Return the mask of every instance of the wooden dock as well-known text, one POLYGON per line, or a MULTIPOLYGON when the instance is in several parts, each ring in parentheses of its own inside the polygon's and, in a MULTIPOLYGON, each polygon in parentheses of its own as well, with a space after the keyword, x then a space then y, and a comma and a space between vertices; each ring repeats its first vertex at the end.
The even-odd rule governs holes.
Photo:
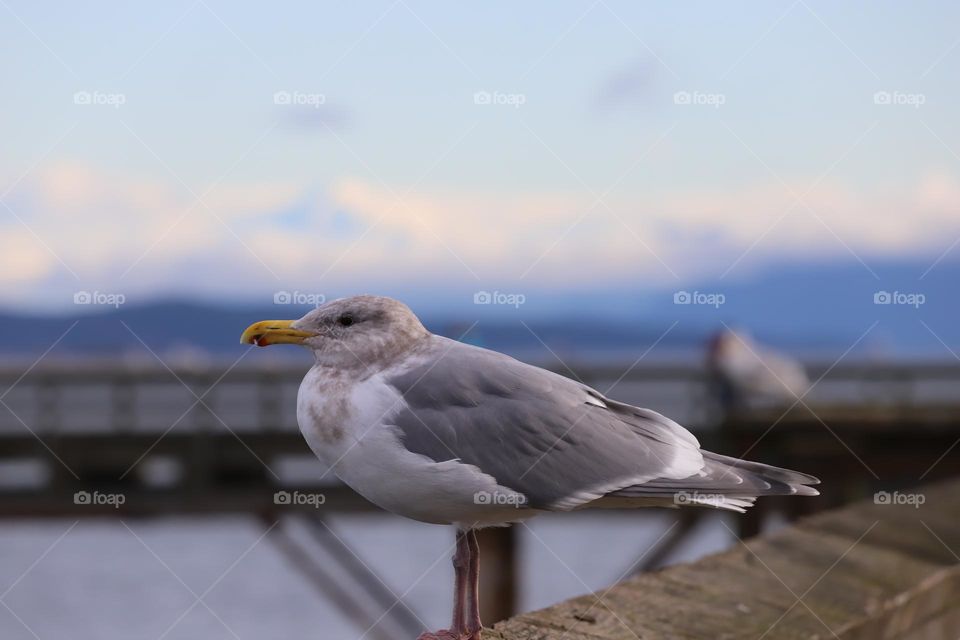
POLYGON ((960 479, 895 494, 887 494, 844 508, 819 514, 773 534, 740 542, 727 552, 631 578, 608 589, 515 617, 497 625, 485 637, 503 640, 760 640, 887 640, 956 640, 960 629, 960 479))
MULTIPOLYGON (((308 449, 295 424, 295 396, 304 367, 286 366, 254 368, 127 366, 108 363, 82 366, 45 363, 32 369, 0 368, 0 521, 5 518, 66 517, 151 517, 169 515, 242 514, 271 522, 377 509, 326 472, 308 449), (322 511, 307 503, 278 503, 277 492, 324 497, 322 511), (123 504, 78 500, 78 495, 123 495, 123 504), (283 472, 291 461, 310 470, 295 477, 283 472), (147 472, 155 468, 167 469, 159 478, 147 472)), ((759 407, 711 425, 706 406, 706 375, 699 366, 576 367, 559 372, 582 380, 623 400, 657 408, 664 402, 692 418, 687 423, 707 449, 813 473, 824 481, 818 499, 766 498, 732 522, 730 536, 752 537, 778 516, 790 520, 886 490, 903 489, 955 475, 960 467, 960 404, 954 392, 960 382, 960 365, 827 366, 810 367, 810 375, 843 390, 844 405, 811 398, 793 407, 759 407)), ((520 581, 517 533, 513 527, 484 531, 484 620, 497 622, 515 613, 520 581)), ((677 511, 677 522, 634 568, 640 572, 663 566, 688 539, 705 509, 677 511)), ((376 588, 377 579, 367 576, 365 588, 376 588)))

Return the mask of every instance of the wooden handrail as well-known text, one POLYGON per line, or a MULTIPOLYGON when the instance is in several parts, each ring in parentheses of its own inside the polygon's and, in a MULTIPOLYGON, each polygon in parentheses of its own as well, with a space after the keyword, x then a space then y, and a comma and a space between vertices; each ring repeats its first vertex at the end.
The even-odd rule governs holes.
POLYGON ((505 640, 560 639, 568 640, 791 639, 879 640, 897 638, 912 640, 960 638, 960 479, 910 490, 877 494, 874 499, 819 514, 773 534, 738 542, 730 551, 632 578, 608 589, 503 621, 483 637, 505 640))
MULTIPOLYGON (((30 363, 16 364, 0 364, 0 386, 43 377, 56 380, 94 382, 100 383, 121 378, 140 382, 175 381, 171 371, 183 379, 190 378, 205 380, 218 377, 230 363, 214 363, 191 366, 171 364, 169 368, 153 361, 126 364, 109 361, 76 361, 44 362, 24 377, 24 371, 30 363)), ((954 361, 936 362, 887 362, 877 363, 843 362, 836 364, 828 362, 812 362, 804 364, 808 372, 815 379, 828 370, 831 378, 869 380, 925 378, 951 380, 960 378, 960 366, 954 361)), ((696 380, 706 378, 706 371, 700 362, 680 363, 648 362, 630 369, 626 378, 638 380, 647 379, 696 380)), ((237 366, 227 375, 233 380, 254 380, 266 374, 279 378, 302 378, 310 363, 285 361, 253 366, 237 366)), ((572 360, 567 363, 579 377, 619 378, 630 365, 628 361, 618 364, 598 364, 580 363, 572 360)), ((571 373, 566 366, 551 361, 539 365, 566 375, 571 373)))

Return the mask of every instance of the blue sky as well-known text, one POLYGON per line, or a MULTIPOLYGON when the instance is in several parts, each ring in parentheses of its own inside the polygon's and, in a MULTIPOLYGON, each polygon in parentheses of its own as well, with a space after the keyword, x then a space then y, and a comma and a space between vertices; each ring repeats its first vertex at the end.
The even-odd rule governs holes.
POLYGON ((8 0, 0 9, 1 72, 7 97, 0 106, 4 153, 0 159, 0 305, 63 308, 78 289, 123 292, 130 301, 170 295, 257 301, 280 289, 337 292, 441 288, 561 291, 603 284, 676 288, 717 277, 743 280, 775 264, 853 260, 869 271, 885 260, 950 261, 960 230, 960 132, 957 127, 960 8, 951 3, 640 3, 607 1, 575 3, 288 3, 279 7, 211 1, 171 2, 153 6, 107 3, 42 5, 8 0))

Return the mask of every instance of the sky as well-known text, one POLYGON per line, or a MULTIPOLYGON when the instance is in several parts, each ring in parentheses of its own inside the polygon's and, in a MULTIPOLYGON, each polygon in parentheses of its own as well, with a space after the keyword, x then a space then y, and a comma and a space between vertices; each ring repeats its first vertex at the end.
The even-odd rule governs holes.
POLYGON ((359 292, 546 291, 691 287, 706 278, 739 282, 778 265, 851 263, 874 275, 886 261, 911 261, 922 275, 960 257, 960 131, 955 125, 960 99, 960 6, 945 2, 731 2, 647 3, 600 1, 461 4, 433 2, 243 3, 191 0, 146 5, 117 2, 45 4, 7 0, 0 3, 0 68, 5 98, 0 104, 0 306, 9 309, 63 309, 79 291, 121 294, 128 303, 173 297, 260 303, 285 290, 333 296, 359 292))

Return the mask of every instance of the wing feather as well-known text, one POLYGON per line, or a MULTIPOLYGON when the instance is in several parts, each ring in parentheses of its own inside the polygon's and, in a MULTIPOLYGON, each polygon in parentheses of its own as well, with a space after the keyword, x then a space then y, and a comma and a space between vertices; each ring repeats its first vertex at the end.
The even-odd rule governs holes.
POLYGON ((455 459, 495 478, 499 484, 524 494, 531 507, 565 510, 574 508, 618 490, 658 479, 683 479, 698 473, 704 464, 697 440, 681 426, 658 413, 609 400, 588 386, 495 352, 437 337, 420 363, 386 379, 404 397, 404 406, 390 421, 407 449, 438 462, 455 459))

